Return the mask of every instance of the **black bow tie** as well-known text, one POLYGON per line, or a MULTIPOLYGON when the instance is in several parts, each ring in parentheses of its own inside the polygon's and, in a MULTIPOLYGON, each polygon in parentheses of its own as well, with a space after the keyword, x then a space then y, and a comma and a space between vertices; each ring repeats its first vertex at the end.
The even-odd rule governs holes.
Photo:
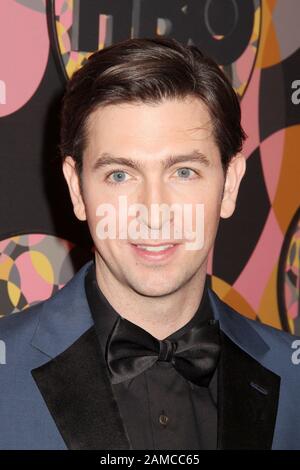
POLYGON ((177 341, 166 340, 158 340, 149 333, 133 323, 119 316, 108 341, 106 351, 106 359, 109 370, 111 374, 112 383, 116 384, 132 378, 138 375, 150 367, 157 361, 166 361, 171 362, 176 370, 184 377, 195 384, 207 387, 217 365, 220 351, 219 334, 219 325, 217 320, 211 320, 208 324, 196 325, 180 337, 177 341))

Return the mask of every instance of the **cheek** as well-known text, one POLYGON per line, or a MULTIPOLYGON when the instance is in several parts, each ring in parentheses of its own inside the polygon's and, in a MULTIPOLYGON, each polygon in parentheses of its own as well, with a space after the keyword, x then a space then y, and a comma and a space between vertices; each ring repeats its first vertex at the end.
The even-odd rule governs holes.
POLYGON ((212 193, 206 195, 203 201, 204 219, 204 224, 205 244, 211 244, 215 236, 218 226, 220 217, 221 203, 221 191, 217 193, 216 192, 212 193))
POLYGON ((89 223, 90 228, 95 226, 97 223, 99 217, 96 215, 97 211, 98 204, 97 201, 93 200, 94 199, 91 200, 87 198, 84 202, 87 219, 88 225, 89 223))
POLYGON ((218 222, 220 216, 221 202, 219 197, 212 200, 210 200, 205 203, 204 208, 205 220, 205 224, 209 229, 213 229, 213 228, 218 222))
POLYGON ((112 203, 106 195, 104 189, 102 184, 102 186, 91 178, 86 177, 83 187, 83 200, 88 219, 93 222, 97 219, 96 213, 99 206, 103 204, 112 203))
POLYGON ((98 239, 97 234, 97 226, 100 220, 101 220, 101 216, 97 215, 97 211, 103 202, 104 202, 100 196, 99 191, 95 189, 90 185, 87 191, 87 184, 83 193, 83 201, 85 208, 86 218, 90 233, 96 245, 97 246, 105 240, 98 239))

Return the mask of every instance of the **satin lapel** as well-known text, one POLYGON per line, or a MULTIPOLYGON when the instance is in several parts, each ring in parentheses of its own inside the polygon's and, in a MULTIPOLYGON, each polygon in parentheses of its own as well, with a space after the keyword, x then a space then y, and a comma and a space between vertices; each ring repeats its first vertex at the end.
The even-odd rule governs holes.
POLYGON ((219 365, 218 382, 218 449, 271 449, 279 399, 280 377, 262 365, 233 342, 225 333, 221 331, 222 351, 219 365))
POLYGON ((93 449, 97 450, 130 449, 129 440, 121 418, 101 353, 94 326, 92 326, 74 343, 66 350, 45 364, 32 370, 32 375, 61 434, 66 444, 69 449, 93 449))

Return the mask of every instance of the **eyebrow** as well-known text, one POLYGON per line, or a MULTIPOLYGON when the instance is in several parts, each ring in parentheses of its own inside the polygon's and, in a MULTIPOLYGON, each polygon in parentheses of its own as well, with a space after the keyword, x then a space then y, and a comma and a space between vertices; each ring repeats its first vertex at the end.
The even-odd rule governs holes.
MULTIPOLYGON (((92 167, 93 170, 97 170, 104 167, 115 164, 124 165, 131 168, 138 170, 142 170, 142 165, 140 161, 137 161, 131 158, 121 157, 115 156, 109 153, 103 152, 97 159, 94 163, 92 167)), ((178 163, 187 162, 196 162, 201 164, 207 167, 211 164, 210 160, 202 153, 197 150, 193 150, 190 154, 173 156, 175 155, 170 156, 166 159, 160 161, 161 166, 162 164, 163 169, 167 169, 174 165, 178 163)))

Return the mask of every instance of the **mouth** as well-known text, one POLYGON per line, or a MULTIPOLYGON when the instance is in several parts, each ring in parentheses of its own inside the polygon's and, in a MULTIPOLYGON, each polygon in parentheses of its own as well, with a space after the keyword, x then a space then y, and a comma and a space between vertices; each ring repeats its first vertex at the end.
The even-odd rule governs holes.
POLYGON ((161 261, 169 258, 174 255, 179 248, 180 244, 178 243, 171 243, 149 244, 145 244, 141 243, 139 244, 133 243, 129 243, 137 256, 145 260, 157 261, 161 261))

